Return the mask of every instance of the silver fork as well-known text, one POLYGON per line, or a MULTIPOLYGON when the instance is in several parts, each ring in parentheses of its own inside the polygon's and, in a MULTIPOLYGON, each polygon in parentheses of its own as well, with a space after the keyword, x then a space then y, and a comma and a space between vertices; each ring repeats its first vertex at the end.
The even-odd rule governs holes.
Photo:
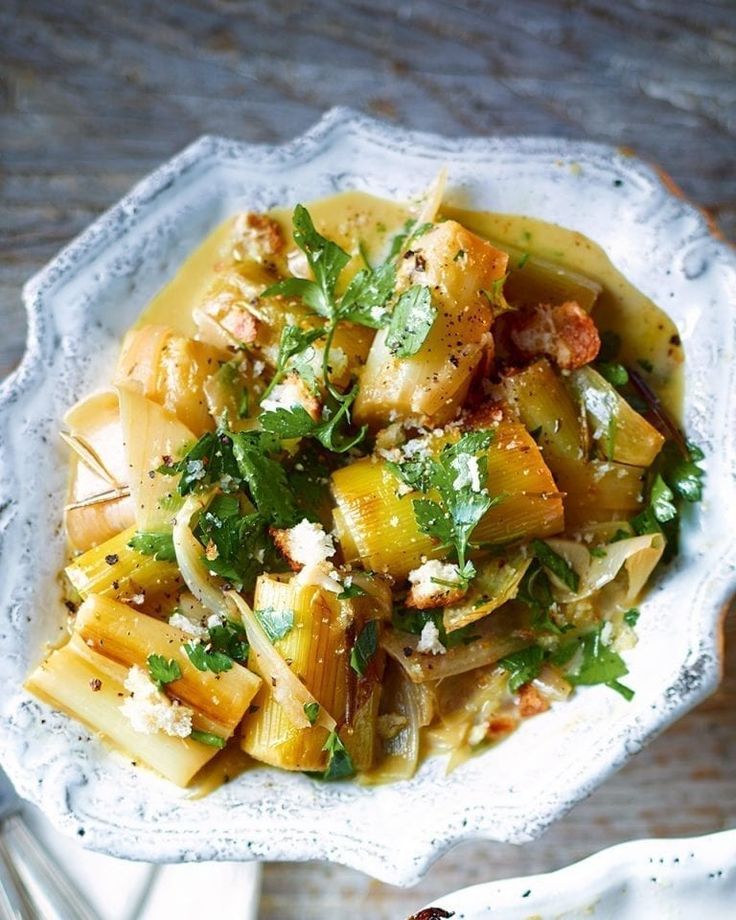
POLYGON ((49 855, 29 829, 22 815, 23 804, 5 773, 0 768, 0 920, 99 920, 98 916, 65 873, 49 855))

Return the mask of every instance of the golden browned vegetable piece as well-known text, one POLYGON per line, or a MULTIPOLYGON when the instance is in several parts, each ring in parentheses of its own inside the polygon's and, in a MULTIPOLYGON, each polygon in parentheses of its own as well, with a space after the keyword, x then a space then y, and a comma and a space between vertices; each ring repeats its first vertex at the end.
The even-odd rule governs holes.
POLYGON ((414 285, 429 287, 437 315, 433 326, 417 353, 408 357, 395 357, 387 347, 387 330, 379 330, 371 347, 361 379, 361 388, 354 407, 356 423, 380 427, 399 416, 426 425, 440 425, 452 418, 465 399, 472 375, 487 349, 492 347, 490 331, 494 316, 491 301, 495 283, 504 278, 509 257, 453 221, 444 221, 417 239, 412 249, 405 254, 397 276, 397 291, 403 291, 414 285))

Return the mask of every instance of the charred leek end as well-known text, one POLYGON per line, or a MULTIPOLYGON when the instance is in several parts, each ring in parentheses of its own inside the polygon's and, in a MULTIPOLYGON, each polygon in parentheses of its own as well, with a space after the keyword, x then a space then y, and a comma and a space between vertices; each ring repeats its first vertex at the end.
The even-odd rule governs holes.
POLYGON ((379 645, 385 622, 390 621, 393 609, 390 589, 385 580, 377 576, 360 573, 351 576, 347 591, 358 589, 366 593, 345 599, 343 606, 343 618, 350 624, 351 666, 348 676, 348 699, 345 724, 340 730, 340 736, 357 771, 364 772, 372 768, 377 750, 377 720, 382 694, 382 682, 387 657, 379 645))
POLYGON ((562 497, 535 441, 522 425, 512 422, 503 422, 495 429, 495 436, 488 450, 488 472, 487 487, 491 495, 500 497, 500 502, 489 509, 473 531, 473 541, 480 544, 485 543, 500 544, 558 533, 564 529, 564 517, 562 497))
POLYGON ((523 549, 517 549, 503 555, 476 563, 477 573, 472 582, 469 590, 462 602, 444 608, 443 621, 445 629, 448 633, 481 619, 516 596, 520 583, 531 561, 531 556, 523 549))
POLYGON ((354 409, 355 422, 381 428, 398 415, 428 425, 443 424, 454 415, 466 396, 472 375, 492 341, 489 334, 493 318, 492 306, 488 293, 506 274, 507 256, 453 221, 444 221, 417 239, 409 257, 402 260, 397 281, 398 291, 416 285, 429 286, 437 315, 427 337, 417 353, 409 357, 394 357, 388 348, 386 330, 379 331, 374 340, 361 378, 361 385, 354 409))
POLYGON ((314 771, 325 770, 328 756, 323 749, 330 730, 320 717, 323 713, 334 715, 345 713, 347 700, 349 657, 344 610, 334 594, 312 585, 299 583, 295 576, 285 581, 265 574, 257 580, 253 615, 262 623, 281 623, 278 631, 271 627, 271 635, 276 637, 271 650, 288 666, 294 679, 304 687, 318 705, 318 710, 302 708, 301 724, 297 724, 284 707, 280 695, 282 675, 271 670, 268 659, 260 654, 260 649, 251 639, 252 653, 256 659, 253 666, 264 677, 264 685, 256 701, 259 709, 244 720, 242 748, 256 759, 284 769, 314 771))
POLYGON ((193 433, 174 415, 156 402, 131 389, 119 388, 120 415, 129 476, 128 478, 137 527, 140 532, 157 532, 170 530, 178 498, 176 494, 176 478, 157 471, 165 462, 179 456, 186 446, 195 440, 193 433))
POLYGON ((351 715, 349 722, 340 729, 339 735, 350 756, 356 771, 360 773, 370 770, 373 766, 376 759, 377 745, 377 721, 382 694, 381 679, 385 665, 386 656, 384 650, 380 649, 375 654, 376 673, 375 678, 358 687, 356 709, 351 715))
POLYGON ((72 585, 83 599, 92 594, 97 594, 115 599, 131 601, 138 605, 151 603, 167 594, 173 595, 180 589, 181 581, 178 568, 174 563, 159 560, 151 555, 145 555, 127 545, 136 532, 136 527, 131 527, 102 544, 89 550, 74 560, 64 571, 72 585))
POLYGON ((136 731, 121 709, 121 703, 129 695, 124 685, 128 672, 126 667, 92 650, 77 636, 66 645, 55 651, 31 674, 25 685, 27 690, 45 702, 83 723, 133 760, 144 764, 179 786, 186 786, 194 776, 216 753, 218 749, 188 738, 172 737, 162 733, 146 734, 136 731))
POLYGON ((664 437, 638 413, 630 405, 607 380, 590 367, 583 367, 573 372, 570 377, 571 383, 587 413, 593 438, 601 458, 639 467, 650 467, 663 445, 664 437))
POLYGON ((126 337, 114 382, 120 388, 133 390, 158 403, 171 412, 198 436, 214 427, 214 422, 209 413, 204 391, 205 382, 218 370, 223 359, 222 351, 208 344, 178 335, 168 327, 148 325, 132 330, 126 337))
POLYGON ((177 663, 182 677, 166 685, 167 694, 194 710, 194 727, 227 739, 233 734, 260 686, 261 680, 246 668, 234 662, 230 668, 219 673, 198 670, 190 661, 182 646, 193 641, 191 636, 179 629, 108 598, 92 596, 82 604, 76 615, 75 632, 87 647, 127 668, 136 665, 146 670, 149 655, 157 655, 177 663))
POLYGON ((420 497, 420 493, 410 492, 385 463, 374 458, 365 458, 335 471, 332 476, 332 489, 336 502, 335 521, 337 536, 347 562, 360 561, 366 569, 396 577, 404 577, 413 569, 420 565, 423 557, 435 558, 442 555, 430 537, 420 531, 414 514, 413 499, 420 497))

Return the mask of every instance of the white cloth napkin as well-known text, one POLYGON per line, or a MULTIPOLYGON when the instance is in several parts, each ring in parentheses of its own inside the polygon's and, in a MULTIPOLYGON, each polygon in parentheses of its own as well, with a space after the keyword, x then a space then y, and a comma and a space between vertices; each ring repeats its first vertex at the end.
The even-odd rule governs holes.
POLYGON ((24 814, 28 825, 86 898, 102 920, 200 920, 213 916, 220 920, 253 920, 257 917, 260 892, 260 866, 256 863, 195 863, 160 866, 117 859, 83 849, 78 842, 55 831, 35 807, 26 806, 24 814))

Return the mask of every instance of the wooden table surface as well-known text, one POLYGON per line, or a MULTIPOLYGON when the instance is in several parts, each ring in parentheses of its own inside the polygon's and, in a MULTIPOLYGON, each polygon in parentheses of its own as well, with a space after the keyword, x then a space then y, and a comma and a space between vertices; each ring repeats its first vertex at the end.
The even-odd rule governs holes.
MULTIPOLYGON (((710 210, 731 240, 736 236, 736 175, 732 169, 736 128, 736 9, 733 0, 584 0, 515 0, 511 3, 439 0, 323 0, 317 4, 284 0, 172 0, 165 4, 128 0, 4 0, 0 12, 0 378, 20 359, 26 332, 19 291, 25 279, 144 174, 202 133, 213 132, 263 143, 289 138, 309 126, 329 106, 342 103, 408 126, 451 134, 540 134, 591 139, 625 145, 667 170, 686 193, 710 210)), ((489 843, 465 844, 439 861, 418 888, 401 892, 339 867, 287 864, 266 866, 261 917, 271 920, 343 917, 348 904, 352 918, 400 918, 434 895, 471 883, 556 868, 611 844, 635 837, 701 834, 736 825, 736 633, 732 617, 727 631, 725 680, 719 693, 663 735, 618 774, 535 843, 520 848, 489 843)))

